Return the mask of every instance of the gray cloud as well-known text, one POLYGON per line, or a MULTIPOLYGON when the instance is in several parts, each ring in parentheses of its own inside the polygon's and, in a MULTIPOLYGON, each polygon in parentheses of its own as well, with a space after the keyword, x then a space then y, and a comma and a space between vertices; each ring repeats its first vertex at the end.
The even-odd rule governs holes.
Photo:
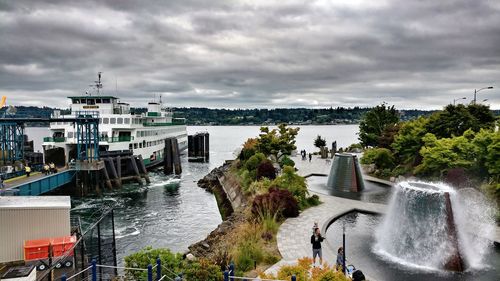
POLYGON ((500 4, 494 1, 397 1, 393 0, 313 1, 115 1, 0 1, 0 95, 7 95, 10 104, 46 105, 63 107, 68 104, 64 96, 85 93, 99 70, 103 71, 105 93, 118 95, 122 100, 142 106, 156 94, 162 93, 171 106, 200 106, 233 108, 284 107, 372 106, 384 101, 402 108, 437 109, 458 97, 467 96, 470 101, 474 89, 492 85, 496 89, 480 92, 481 99, 488 98, 493 108, 500 108, 499 88, 500 66, 500 4))

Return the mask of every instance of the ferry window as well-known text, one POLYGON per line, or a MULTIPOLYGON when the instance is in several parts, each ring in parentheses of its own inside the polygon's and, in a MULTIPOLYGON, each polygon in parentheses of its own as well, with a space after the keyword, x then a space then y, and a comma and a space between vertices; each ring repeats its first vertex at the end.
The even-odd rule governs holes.
POLYGON ((116 118, 110 118, 110 124, 116 124, 116 118))
POLYGON ((139 148, 142 148, 142 143, 140 143, 139 146, 139 148))
POLYGON ((96 102, 98 104, 102 103, 102 100, 100 99, 96 99, 95 103, 96 102))
POLYGON ((103 124, 109 124, 109 118, 103 118, 103 124))
POLYGON ((129 124, 130 122, 130 118, 124 118, 124 122, 125 124, 129 124))
POLYGON ((79 104, 80 102, 80 100, 78 99, 72 99, 72 103, 75 104, 79 104))
POLYGON ((117 118, 117 124, 123 124, 123 118, 117 118))
POLYGON ((107 104, 111 103, 111 100, 110 99, 102 99, 102 103, 106 103, 104 104, 109 103, 107 104))
POLYGON ((138 145, 137 143, 134 143, 134 149, 137 149, 138 145))
POLYGON ((82 98, 81 100, 80 98, 80 103, 85 104, 86 104, 86 99, 82 98))
POLYGON ((95 99, 88 99, 87 102, 87 104, 92 105, 96 104, 95 103, 95 99))
POLYGON ((68 138, 73 138, 73 132, 68 132, 68 138))
POLYGON ((140 137, 140 132, 138 131, 137 130, 136 137, 140 137))
POLYGON ((132 150, 133 148, 132 144, 129 144, 129 150, 132 150))

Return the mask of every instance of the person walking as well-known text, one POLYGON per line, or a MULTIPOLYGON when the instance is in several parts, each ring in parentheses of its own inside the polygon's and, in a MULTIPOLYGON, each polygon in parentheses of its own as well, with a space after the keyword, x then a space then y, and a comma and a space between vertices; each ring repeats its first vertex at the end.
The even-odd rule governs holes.
POLYGON ((312 154, 310 152, 309 154, 309 162, 311 162, 312 158, 312 154))
POLYGON ((320 265, 324 264, 323 263, 322 256, 322 251, 321 244, 325 238, 321 236, 320 229, 318 228, 316 228, 313 235, 311 236, 311 240, 313 256, 313 262, 315 267, 316 261, 316 257, 319 256, 320 265))
POLYGON ((27 163, 25 167, 26 176, 29 177, 30 177, 31 171, 31 169, 27 163))
POLYGON ((49 169, 50 169, 48 164, 44 164, 43 169, 45 175, 48 175, 49 173, 49 169))
POLYGON ((50 169, 50 172, 54 174, 57 172, 55 165, 52 161, 49 165, 50 169))

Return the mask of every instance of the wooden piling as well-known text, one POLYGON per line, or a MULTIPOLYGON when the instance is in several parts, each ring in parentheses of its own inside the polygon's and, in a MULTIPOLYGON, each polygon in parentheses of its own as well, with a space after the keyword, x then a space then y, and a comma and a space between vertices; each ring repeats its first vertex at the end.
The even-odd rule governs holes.
POLYGON ((116 187, 121 188, 121 182, 118 176, 113 159, 111 158, 107 158, 106 160, 105 158, 105 163, 108 163, 104 166, 109 167, 109 172, 112 179, 116 187))
POLYGON ((105 164, 102 170, 102 172, 105 178, 105 182, 109 190, 113 189, 113 188, 107 169, 105 164))
POLYGON ((173 158, 174 170, 176 175, 180 175, 182 173, 182 169, 180 161, 180 153, 177 139, 175 137, 172 141, 173 158))
POLYGON ((204 139, 205 143, 204 146, 204 150, 205 162, 208 162, 209 160, 209 133, 205 133, 204 135, 204 139))
POLYGON ((129 157, 131 165, 132 168, 136 178, 136 181, 141 184, 142 184, 141 176, 140 175, 135 158, 136 157, 133 156, 129 157))
POLYGON ((148 173, 145 166, 142 155, 139 155, 137 159, 136 159, 139 164, 138 165, 139 168, 141 173, 141 176, 145 179, 146 183, 150 183, 150 179, 149 178, 148 173))
POLYGON ((171 146, 172 148, 172 140, 171 138, 167 138, 166 140, 165 138, 164 157, 164 173, 165 175, 169 175, 173 173, 173 166, 172 151, 171 146))
POLYGON ((122 185, 122 175, 121 162, 121 158, 122 157, 118 156, 116 158, 116 168, 117 176, 119 183, 120 188, 122 185))

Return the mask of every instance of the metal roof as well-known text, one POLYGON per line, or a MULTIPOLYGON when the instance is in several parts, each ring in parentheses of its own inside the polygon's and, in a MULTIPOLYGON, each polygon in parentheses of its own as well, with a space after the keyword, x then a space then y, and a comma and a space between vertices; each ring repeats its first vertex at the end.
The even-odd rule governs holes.
POLYGON ((77 98, 94 99, 98 98, 102 99, 103 98, 118 99, 117 97, 111 96, 102 96, 98 95, 94 96, 82 95, 84 96, 70 96, 66 98, 77 98))
POLYGON ((70 209, 71 205, 70 196, 0 196, 0 209, 70 209))

